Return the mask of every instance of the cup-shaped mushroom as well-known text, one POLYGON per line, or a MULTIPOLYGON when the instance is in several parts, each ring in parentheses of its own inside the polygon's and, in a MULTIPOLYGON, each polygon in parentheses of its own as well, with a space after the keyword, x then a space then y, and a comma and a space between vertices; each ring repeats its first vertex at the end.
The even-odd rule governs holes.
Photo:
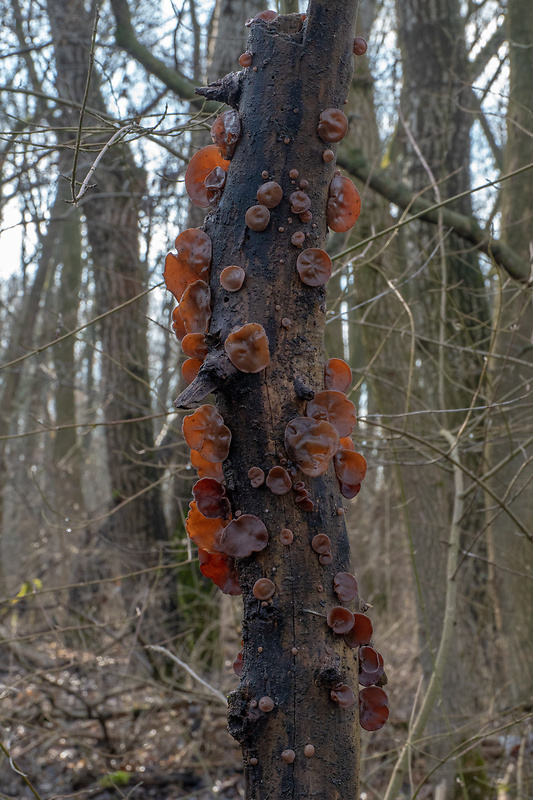
POLYGON ((308 491, 305 488, 304 490, 298 491, 296 496, 295 501, 301 510, 308 512, 314 511, 314 504, 309 495, 308 491))
POLYGON ((221 552, 221 538, 225 527, 228 523, 223 518, 211 519, 207 518, 198 510, 195 500, 189 504, 189 512, 185 522, 186 531, 190 539, 199 547, 208 552, 212 553, 221 552))
POLYGON ((260 204, 252 206, 246 211, 245 218, 245 223, 251 230, 259 232, 265 230, 269 223, 270 219, 270 210, 264 205, 260 204))
POLYGON ((239 517, 231 521, 224 530, 220 548, 222 552, 229 556, 236 557, 245 557, 251 555, 252 552, 258 552, 264 549, 268 543, 268 532, 264 524, 258 517, 248 514, 244 514, 239 517))
POLYGON ((292 544, 294 537, 293 532, 289 529, 283 529, 280 533, 280 541, 283 545, 288 546, 292 544))
POLYGON ((178 340, 182 341, 185 336, 187 332, 186 330, 184 321, 181 315, 179 305, 172 311, 172 327, 178 340))
POLYGON ((373 632, 372 624, 368 616, 362 613, 354 612, 354 625, 344 636, 344 640, 347 646, 351 648, 355 648, 368 644, 371 640, 373 632))
POLYGON ((232 292, 236 292, 242 287, 246 274, 244 269, 236 265, 232 265, 224 268, 221 273, 219 278, 221 286, 227 291, 232 292))
POLYGON ((266 479, 266 484, 273 493, 277 495, 282 495, 287 493, 292 487, 292 481, 287 471, 282 466, 276 466, 270 470, 266 479))
POLYGON ((248 323, 229 334, 225 342, 225 350, 231 362, 238 370, 248 373, 258 373, 267 367, 270 361, 268 338, 264 329, 259 323, 248 323))
POLYGON ((230 516, 231 506, 224 486, 216 480, 209 478, 203 478, 193 485, 192 491, 199 512, 205 517, 211 519, 221 518, 227 520, 230 516))
POLYGON ((187 333, 206 333, 211 316, 210 297, 210 290, 207 284, 203 280, 198 280, 188 286, 181 299, 179 306, 179 312, 184 322, 187 333))
POLYGON ((354 575, 346 572, 340 572, 335 575, 333 580, 334 586, 334 591, 341 602, 349 602, 357 598, 358 594, 358 585, 357 580, 354 575))
POLYGON ((261 12, 260 12, 253 17, 246 20, 245 25, 246 27, 250 27, 253 23, 261 19, 266 22, 270 22, 276 19, 278 15, 277 11, 271 10, 266 10, 261 12))
POLYGON ((206 195, 210 205, 216 202, 220 199, 226 180, 227 175, 225 170, 217 166, 208 174, 204 180, 204 185, 206 189, 206 195))
MULTIPOLYGON (((238 595, 242 594, 238 581, 238 574, 235 568, 233 559, 228 557, 221 553, 209 553, 200 548, 198 552, 200 566, 200 570, 204 576, 209 578, 220 588, 223 593, 230 595, 238 595)), ((234 663, 235 672, 239 674, 238 670, 238 655, 234 663)), ((241 672, 242 670, 242 654, 241 656, 241 672)))
POLYGON ((193 155, 190 161, 185 174, 185 186, 190 199, 197 206, 203 208, 207 208, 210 203, 204 182, 206 178, 216 167, 220 167, 227 172, 230 162, 221 155, 217 146, 213 144, 203 148, 193 155))
POLYGON ((198 451, 203 458, 210 462, 220 462, 227 458, 231 441, 231 432, 224 424, 223 419, 212 405, 206 404, 201 406, 192 414, 184 417, 182 425, 182 431, 186 442, 190 449, 198 451))
POLYGON ((203 361, 208 353, 208 350, 204 334, 200 333, 193 333, 191 334, 187 334, 182 340, 181 345, 183 352, 188 358, 203 361))
POLYGON ((344 360, 337 358, 331 358, 326 362, 324 373, 324 388, 328 390, 333 390, 346 393, 352 381, 352 372, 350 367, 344 360))
POLYGON ((332 264, 331 259, 325 251, 319 248, 306 248, 298 257, 296 266, 302 282, 307 285, 316 287, 326 284, 331 276, 332 270, 332 264))
POLYGON ((338 683, 330 692, 330 698, 342 708, 351 708, 356 702, 354 694, 350 687, 342 683, 338 683))
POLYGON ((359 453, 346 449, 341 449, 334 455, 334 462, 335 470, 338 480, 342 483, 354 486, 361 483, 366 475, 367 465, 366 459, 359 453))
POLYGON ((341 233, 349 230, 355 223, 361 211, 361 199, 357 189, 353 183, 349 178, 336 175, 331 182, 329 192, 329 198, 327 204, 326 215, 327 225, 332 231, 341 233))
POLYGON ((164 278, 167 287, 179 302, 187 286, 199 279, 207 282, 212 254, 212 245, 210 237, 202 230, 194 228, 185 230, 175 239, 176 254, 168 253, 165 263, 164 278))
POLYGON ((334 108, 328 108, 321 112, 318 125, 318 135, 325 143, 333 143, 341 141, 347 133, 348 125, 348 121, 345 115, 340 109, 334 108))
POLYGON ((231 159, 234 153, 236 146, 241 134, 241 124, 239 114, 236 110, 229 110, 222 113, 215 121, 211 127, 211 137, 213 142, 218 148, 223 158, 227 159, 231 159))
POLYGON ((181 373, 183 378, 187 384, 191 384, 198 374, 199 370, 202 365, 203 361, 196 359, 186 359, 183 363, 181 367, 181 373))
POLYGON ((255 598, 262 601, 265 601, 269 599, 274 595, 275 591, 275 585, 270 579, 266 578, 259 578, 255 583, 252 591, 255 598))
POLYGON ((235 673, 238 677, 242 677, 244 667, 243 660, 243 652, 241 649, 237 655, 234 660, 233 665, 233 669, 235 673))
POLYGON ((333 606, 330 610, 327 616, 327 623, 334 633, 339 635, 343 635, 349 631, 353 627, 354 621, 354 616, 352 612, 341 606, 333 606))
POLYGON ((251 52, 247 51, 242 54, 241 55, 238 60, 239 65, 244 68, 251 66, 253 58, 251 52))
POLYGON ((307 417, 293 418, 288 424, 285 433, 285 444, 289 457, 296 462, 304 474, 314 477, 326 473, 330 461, 337 449, 339 438, 336 428, 328 422, 307 417))
POLYGON ((329 565, 333 563, 333 558, 331 552, 327 552, 319 555, 319 561, 320 565, 324 566, 329 565))
POLYGON ((312 212, 309 210, 305 210, 307 211, 302 212, 299 216, 302 223, 306 223, 310 222, 313 218, 312 212))
POLYGON ((383 673, 384 669, 384 664, 382 655, 371 646, 366 645, 361 647, 359 653, 359 659, 360 671, 370 674, 375 674, 376 681, 383 673))
POLYGON ((359 36, 354 39, 353 46, 353 53, 357 56, 361 56, 365 54, 367 50, 367 44, 366 40, 362 37, 359 36))
POLYGON ((298 190, 290 194, 289 200, 291 204, 291 212, 295 214, 300 214, 310 209, 311 205, 311 200, 309 196, 304 191, 298 190))
POLYGON ((265 473, 261 468, 257 467, 251 467, 247 474, 251 484, 253 488, 257 488, 263 484, 265 480, 265 473))
POLYGON ((262 711, 267 713, 273 710, 274 706, 274 701, 269 696, 265 696, 259 699, 258 706, 262 711))
POLYGON ((339 450, 348 450, 355 451, 355 445, 350 437, 341 437, 339 441, 339 450))
POLYGON ((287 749, 282 752, 281 757, 284 762, 288 764, 292 764, 296 758, 296 754, 294 750, 290 749, 287 749))
POLYGON ((312 400, 308 401, 306 411, 307 416, 319 420, 324 420, 330 423, 337 429, 339 436, 345 437, 350 435, 357 421, 354 404, 346 398, 345 393, 329 390, 324 390, 317 393, 312 400))
POLYGON ((299 247, 300 247, 304 244, 305 240, 305 234, 301 231, 296 231, 291 237, 291 242, 294 246, 299 247))
POLYGON ((334 160, 335 155, 333 151, 330 149, 328 149, 323 152, 322 158, 325 163, 329 163, 334 160))
POLYGON ((224 480, 221 462, 210 462, 203 458, 199 452, 195 450, 191 450, 190 457, 192 466, 197 471, 199 479, 206 478, 211 478, 220 482, 224 480))
POLYGON ((351 499, 357 496, 361 489, 361 484, 357 484, 353 485, 345 483, 339 481, 339 487, 342 495, 347 499, 351 499))
POLYGON ((325 534, 321 533, 314 536, 311 542, 312 549, 319 554, 330 553, 331 545, 330 537, 325 534))
POLYGON ((360 691, 359 696, 360 726, 367 731, 375 731, 381 728, 386 722, 389 716, 388 699, 386 692, 379 687, 371 686, 360 691))
POLYGON ((258 203, 264 206, 268 209, 271 209, 277 206, 281 201, 283 194, 282 187, 275 181, 268 181, 261 186, 257 191, 256 198, 257 196, 258 203))

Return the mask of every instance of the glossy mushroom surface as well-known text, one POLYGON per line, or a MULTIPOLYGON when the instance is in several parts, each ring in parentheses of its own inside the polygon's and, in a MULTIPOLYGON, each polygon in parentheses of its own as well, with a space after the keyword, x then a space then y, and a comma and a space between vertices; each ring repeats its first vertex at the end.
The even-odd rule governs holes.
POLYGON ((183 321, 187 333, 206 333, 208 326, 211 316, 211 310, 210 301, 211 297, 210 290, 207 284, 203 280, 198 280, 188 286, 181 299, 179 306, 179 312, 183 321))
POLYGON ((341 606, 335 606, 329 610, 327 617, 327 624, 332 629, 335 634, 342 635, 348 632, 353 627, 354 621, 354 616, 352 612, 341 606))
POLYGON ((302 282, 310 286, 321 286, 327 283, 332 274, 332 264, 331 259, 325 251, 319 248, 307 248, 298 257, 296 266, 302 282))
POLYGON ((186 442, 191 450, 196 450, 206 460, 212 462, 220 462, 227 458, 231 441, 231 432, 224 424, 223 418, 212 405, 206 404, 201 406, 192 414, 184 417, 182 425, 182 431, 186 442))
POLYGON ((291 212, 296 214, 300 214, 310 209, 311 205, 311 199, 304 191, 298 190, 290 194, 289 201, 291 204, 291 212))
POLYGON ((224 486, 216 480, 209 478, 202 478, 193 486, 192 490, 198 510, 205 517, 211 519, 221 518, 228 519, 230 515, 231 507, 224 486))
POLYGON ((354 225, 358 218, 361 210, 361 199, 357 189, 353 183, 349 178, 335 175, 330 185, 329 198, 327 203, 326 216, 327 224, 330 229, 335 232, 342 233, 347 231, 354 225))
POLYGON ((215 121, 211 127, 211 137, 213 142, 218 148, 221 155, 224 159, 231 159, 241 134, 241 125, 239 113, 235 110, 231 109, 222 113, 215 121))
POLYGON ((228 523, 225 520, 217 518, 207 518, 198 510, 196 502, 192 501, 189 505, 189 512, 185 522, 186 531, 190 539, 200 548, 211 553, 221 552, 221 538, 225 527, 228 523))
POLYGON ((268 209, 271 209, 275 207, 280 203, 283 196, 282 187, 275 181, 268 181, 261 186, 257 191, 256 198, 257 196, 258 203, 264 206, 268 209))
POLYGON ((344 360, 337 358, 331 358, 326 362, 324 373, 324 388, 327 390, 332 390, 346 393, 352 381, 352 372, 350 367, 344 360))
POLYGON ((282 466, 276 466, 271 469, 268 474, 266 480, 266 484, 273 494, 280 495, 286 494, 292 487, 292 481, 287 471, 282 466))
POLYGON ((227 291, 232 292, 238 291, 242 286, 246 275, 245 270, 240 267, 235 265, 231 265, 224 268, 221 273, 219 278, 221 286, 227 291))
POLYGON ((367 464, 366 460, 360 453, 346 449, 341 449, 334 455, 334 464, 337 477, 340 482, 346 484, 353 486, 361 483, 365 477, 367 469, 367 464))
POLYGON ((181 369, 181 373, 183 378, 187 384, 191 384, 193 380, 197 377, 200 367, 202 366, 203 360, 189 358, 185 360, 182 364, 181 369))
POLYGON ((375 731, 381 728, 386 722, 389 716, 388 699, 387 695, 384 690, 378 687, 372 686, 367 688, 362 689, 359 694, 360 720, 360 724, 362 728, 368 731, 375 731))
POLYGON ((212 243, 210 238, 204 231, 193 228, 184 231, 175 239, 176 254, 170 252, 166 258, 163 276, 168 290, 172 292, 176 300, 180 300, 186 288, 191 284, 200 279, 207 283, 212 255, 212 243))
POLYGON ((325 534, 321 533, 314 536, 311 542, 312 549, 319 554, 330 553, 331 545, 330 537, 325 534))
POLYGON ((265 230, 269 223, 270 219, 270 211, 265 205, 259 204, 250 207, 246 212, 245 217, 245 224, 252 230, 258 232, 265 230))
POLYGON ((356 648, 367 644, 371 641, 373 633, 373 627, 370 618, 363 613, 354 612, 354 624, 350 630, 344 635, 344 640, 347 646, 351 648, 356 648))
POLYGON ((257 467, 251 467, 248 471, 247 475, 253 488, 257 488, 263 484, 265 480, 265 473, 261 468, 257 467))
POLYGON ((314 477, 322 474, 327 471, 330 461, 337 449, 339 438, 338 433, 334 426, 325 421, 313 419, 309 417, 299 417, 290 421, 285 432, 285 444, 289 457, 296 462, 304 474, 314 477))
POLYGON ((255 583, 252 591, 255 598, 259 600, 264 601, 270 599, 274 595, 275 591, 275 585, 270 579, 266 578, 259 578, 255 583))
POLYGON ((358 595, 358 585, 357 580, 354 575, 346 572, 339 572, 333 578, 334 591, 341 602, 349 602, 356 599, 358 595))
POLYGON ((211 462, 207 460, 196 450, 191 450, 190 455, 191 463, 193 467, 197 472, 200 479, 205 478, 211 478, 219 482, 223 482, 224 478, 222 468, 222 464, 219 462, 211 462))
MULTIPOLYGON (((238 575, 234 565, 233 559, 227 557, 220 553, 209 553, 199 548, 198 554, 199 558, 200 570, 204 576, 210 578, 218 587, 224 593, 230 595, 238 595, 242 594, 238 581, 238 575)), ((234 662, 234 669, 237 675, 242 674, 242 653, 239 653, 234 662)))
POLYGON ((248 323, 229 334, 225 342, 225 350, 231 362, 238 370, 248 373, 258 373, 267 367, 270 361, 268 340, 264 329, 259 323, 248 323))
POLYGON ((326 390, 316 393, 314 398, 307 403, 306 416, 319 420, 325 420, 334 426, 338 432, 340 437, 345 437, 350 435, 357 420, 354 404, 345 397, 344 393, 330 390, 326 390))
POLYGON ((350 687, 345 684, 339 683, 330 692, 331 699, 344 709, 352 707, 356 701, 355 696, 350 687))
POLYGON ((188 358, 203 361, 208 353, 208 350, 204 334, 200 333, 193 333, 191 334, 187 334, 183 339, 181 343, 182 351, 188 358))
POLYGON ((262 550, 268 545, 268 532, 265 525, 258 517, 248 514, 244 514, 233 520, 225 527, 221 542, 220 548, 226 555, 234 557, 245 557, 251 555, 252 552, 257 552, 262 550))
POLYGON ((185 174, 185 186, 190 199, 197 207, 206 208, 210 205, 210 202, 204 182, 206 178, 216 167, 221 167, 225 172, 228 169, 230 162, 221 155, 217 146, 213 144, 203 148, 193 155, 190 161, 185 174))
POLYGON ((348 121, 345 115, 340 109, 334 108, 328 108, 321 112, 318 125, 318 134, 323 141, 327 143, 335 143, 341 141, 347 133, 348 125, 348 121))

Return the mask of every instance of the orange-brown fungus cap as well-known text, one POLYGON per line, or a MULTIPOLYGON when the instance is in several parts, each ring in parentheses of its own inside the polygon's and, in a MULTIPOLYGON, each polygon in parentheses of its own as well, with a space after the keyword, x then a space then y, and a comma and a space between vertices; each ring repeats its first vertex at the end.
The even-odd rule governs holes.
POLYGON ((181 341, 186 335, 185 324, 180 312, 179 306, 176 306, 172 313, 172 327, 179 341, 181 341))
POLYGON ((298 190, 291 194, 289 200, 291 204, 291 212, 297 214, 302 213, 310 209, 311 205, 311 201, 308 195, 304 191, 298 190))
POLYGON ((322 158, 325 163, 330 163, 334 158, 334 154, 332 150, 328 149, 323 152, 322 158))
POLYGON ((222 157, 217 146, 213 144, 203 148, 193 155, 190 161, 185 174, 185 186, 190 199, 197 206, 203 208, 207 208, 210 203, 204 183, 205 179, 216 167, 221 167, 225 172, 228 169, 230 162, 222 157))
POLYGON ((357 496, 361 489, 361 484, 350 484, 344 483, 339 481, 339 487, 342 495, 347 499, 351 499, 357 496))
POLYGON ((239 114, 236 110, 228 110, 223 113, 216 119, 211 128, 211 137, 213 142, 218 148, 223 158, 230 159, 233 155, 236 146, 241 134, 241 124, 239 114))
POLYGON ((258 373, 267 367, 270 361, 268 341, 264 328, 259 323, 248 323, 229 334, 225 342, 225 350, 231 362, 238 370, 248 373, 258 373))
POLYGON ((331 545, 330 537, 325 534, 318 534, 313 537, 311 544, 314 551, 320 554, 327 553, 330 551, 331 545))
POLYGON ((262 185, 257 191, 257 199, 259 203, 269 209, 276 207, 281 201, 283 195, 282 188, 276 181, 269 181, 262 185))
POLYGON ((193 495, 198 509, 203 516, 210 519, 215 519, 220 518, 225 519, 229 519, 231 509, 229 500, 226 495, 225 487, 215 480, 210 478, 202 478, 192 488, 193 495))
POLYGON ((359 36, 354 39, 353 46, 353 53, 357 56, 361 56, 365 54, 367 50, 367 44, 366 40, 362 37, 359 36))
POLYGON ((270 210, 264 205, 260 204, 249 207, 245 215, 245 223, 250 229, 259 232, 265 230, 270 220, 270 210))
POLYGON ((373 627, 370 618, 363 613, 354 612, 354 625, 344 636, 344 640, 347 646, 351 648, 355 648, 368 644, 371 640, 373 633, 373 627))
POLYGON ((228 523, 221 518, 211 519, 207 518, 198 510, 196 502, 192 501, 189 505, 189 513, 186 519, 185 524, 186 530, 189 537, 197 546, 208 552, 213 553, 220 552, 221 548, 220 544, 223 531, 225 527, 228 523))
POLYGON ((204 185, 206 189, 206 195, 210 205, 219 201, 226 182, 226 171, 220 167, 217 166, 208 174, 204 180, 204 185))
POLYGON ((339 449, 343 449, 348 450, 355 451, 355 446, 351 438, 347 437, 341 437, 339 441, 339 449))
POLYGON ((306 417, 299 417, 290 421, 285 432, 285 444, 289 457, 296 462, 304 474, 311 476, 318 476, 327 471, 329 463, 337 448, 339 439, 337 430, 328 422, 316 420, 306 417))
POLYGON ((334 578, 334 590, 341 602, 349 602, 355 599, 358 595, 358 586, 357 579, 352 574, 345 572, 338 572, 334 578))
POLYGON ((380 729, 385 723, 389 717, 388 698, 384 690, 378 687, 372 686, 361 690, 359 694, 360 726, 367 731, 374 731, 380 729))
POLYGON ((282 466, 276 466, 270 470, 266 479, 266 484, 273 493, 277 495, 282 495, 287 493, 292 487, 292 481, 287 471, 282 466))
POLYGON ((234 660, 233 665, 233 669, 235 673, 238 677, 242 677, 244 667, 243 660, 243 652, 241 649, 237 655, 234 660))
POLYGON ((290 749, 287 749, 282 752, 281 757, 284 762, 288 764, 292 764, 296 758, 296 754, 294 750, 290 749))
POLYGON ((295 501, 301 510, 308 512, 314 511, 314 504, 309 495, 308 490, 304 489, 297 492, 296 496, 295 501))
POLYGON ((234 292, 239 290, 242 286, 245 278, 245 270, 240 267, 235 265, 231 265, 223 269, 220 275, 220 285, 227 291, 234 292))
POLYGON ((333 701, 339 704, 340 708, 351 708, 355 703, 355 697, 353 691, 345 684, 339 683, 330 691, 330 696, 333 701))
POLYGON ((335 472, 339 481, 353 486, 361 483, 365 476, 367 468, 367 463, 364 457, 359 453, 349 450, 339 450, 334 457, 335 472))
POLYGON ((332 268, 332 264, 331 259, 325 251, 319 248, 306 248, 299 256, 297 260, 297 269, 302 282, 310 286, 320 286, 326 284, 331 276, 332 268))
POLYGON ((201 230, 192 228, 184 231, 175 239, 176 254, 172 253, 168 254, 165 261, 164 278, 167 288, 179 302, 187 286, 199 279, 207 282, 212 255, 212 245, 210 237, 201 230))
POLYGON ((250 66, 251 66, 253 58, 251 53, 247 51, 246 51, 239 57, 238 62, 241 67, 246 68, 250 66))
POLYGON ((268 532, 264 524, 258 517, 248 514, 244 514, 229 523, 225 529, 220 548, 225 554, 234 557, 245 557, 251 555, 252 552, 257 552, 262 550, 268 545, 268 532))
POLYGON ((187 333, 206 333, 211 316, 210 297, 210 290, 207 284, 203 280, 198 280, 188 286, 181 299, 179 306, 179 312, 184 322, 187 333))
MULTIPOLYGON (((234 565, 233 559, 227 557, 220 553, 209 553, 201 549, 198 550, 200 570, 204 576, 209 578, 220 588, 223 593, 231 595, 238 595, 242 594, 238 581, 238 575, 234 565)), ((234 661, 234 670, 238 675, 239 663, 238 665, 239 655, 234 661)), ((242 673, 242 655, 241 653, 240 666, 242 673)))
POLYGON ((182 340, 181 345, 183 352, 188 358, 203 361, 207 354, 208 350, 204 334, 200 333, 193 333, 191 334, 187 334, 182 340))
POLYGON ((253 587, 253 594, 256 599, 261 600, 268 600, 274 595, 275 591, 275 585, 270 579, 266 578, 261 578, 256 581, 253 587))
POLYGON ((324 383, 325 389, 338 391, 346 393, 352 381, 352 372, 350 367, 344 360, 337 358, 331 358, 326 362, 324 373, 324 383))
POLYGON ((191 450, 190 457, 192 466, 197 471, 199 479, 206 478, 211 478, 220 482, 224 480, 221 462, 210 462, 203 458, 197 450, 191 450))
POLYGON ((183 362, 181 369, 181 373, 183 378, 187 384, 191 384, 198 374, 200 368, 203 362, 202 360, 192 359, 188 359, 183 362))
POLYGON ((249 469, 247 474, 251 484, 253 488, 257 488, 263 484, 265 480, 265 473, 261 468, 257 467, 253 467, 249 469))
POLYGON ((280 533, 279 537, 282 544, 288 546, 293 543, 294 535, 290 529, 283 529, 280 533))
POLYGON ((273 710, 274 706, 273 700, 269 696, 264 696, 259 700, 258 705, 261 710, 265 712, 269 712, 273 710))
POLYGON ((349 230, 355 223, 359 216, 361 209, 361 199, 357 189, 351 180, 347 177, 343 177, 336 175, 333 179, 330 186, 326 212, 327 225, 332 231, 341 233, 349 230))
POLYGON ((184 417, 182 425, 182 431, 186 442, 191 450, 197 450, 204 459, 211 462, 220 462, 227 458, 231 441, 231 432, 224 424, 223 419, 212 405, 206 404, 201 406, 192 414, 184 417))
POLYGON ((328 552, 327 553, 323 553, 319 555, 319 563, 323 566, 330 565, 333 561, 332 553, 328 552))
POLYGON ((275 20, 278 16, 277 12, 273 10, 265 10, 257 14, 252 18, 248 19, 245 23, 246 27, 250 27, 253 23, 258 20, 262 20, 268 22, 275 20))
POLYGON ((354 616, 352 612, 341 606, 334 606, 329 612, 327 616, 327 624, 332 628, 333 632, 339 635, 342 635, 346 633, 353 627, 354 621, 354 616))
POLYGON ((313 757, 315 753, 315 747, 311 744, 307 744, 304 748, 304 755, 309 758, 313 757))
POLYGON ((301 231, 296 231, 291 237, 291 242, 294 246, 301 247, 305 241, 305 234, 301 231))
POLYGON ((341 141, 346 134, 348 127, 348 121, 345 115, 340 109, 332 108, 327 108, 320 115, 318 126, 318 134, 323 141, 329 143, 333 143, 341 141))
POLYGON ((315 419, 327 421, 336 428, 340 436, 345 437, 350 435, 356 423, 355 405, 347 399, 344 393, 330 390, 325 390, 315 394, 314 399, 307 402, 306 415, 315 419))

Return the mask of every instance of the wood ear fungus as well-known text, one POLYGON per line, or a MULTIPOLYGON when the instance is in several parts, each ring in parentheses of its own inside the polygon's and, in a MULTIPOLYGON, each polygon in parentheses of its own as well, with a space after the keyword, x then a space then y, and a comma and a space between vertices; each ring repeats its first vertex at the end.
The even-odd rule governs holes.
POLYGON ((206 178, 216 167, 221 167, 225 172, 228 169, 230 162, 221 155, 217 146, 213 144, 203 148, 192 156, 185 174, 185 184, 188 195, 192 202, 199 207, 206 208, 211 204, 207 194, 207 190, 204 182, 206 178))
POLYGON ((248 373, 258 373, 267 367, 270 361, 268 340, 264 329, 259 323, 247 323, 228 335, 225 342, 225 350, 231 362, 238 370, 248 373))
POLYGON ((332 270, 332 264, 331 259, 325 251, 319 248, 307 248, 298 257, 296 266, 302 282, 307 285, 316 287, 326 284, 331 276, 332 270))
POLYGON ((318 126, 318 134, 323 141, 327 143, 335 143, 341 141, 346 134, 348 127, 348 121, 345 115, 340 109, 332 108, 327 108, 320 115, 318 126))

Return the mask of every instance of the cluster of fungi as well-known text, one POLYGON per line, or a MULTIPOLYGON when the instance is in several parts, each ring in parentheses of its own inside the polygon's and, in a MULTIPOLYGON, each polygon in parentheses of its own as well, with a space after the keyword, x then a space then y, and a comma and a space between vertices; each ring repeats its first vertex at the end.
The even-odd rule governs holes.
MULTIPOLYGON (((183 419, 182 432, 191 453, 191 463, 198 475, 186 523, 187 534, 198 548, 200 571, 228 595, 241 594, 236 560, 251 557, 268 546, 270 537, 277 536, 282 545, 289 549, 295 540, 292 530, 269 531, 261 518, 232 506, 232 493, 225 483, 223 463, 229 457, 232 434, 216 407, 205 403, 183 419)), ((303 514, 313 512, 315 505, 305 480, 324 475, 332 463, 342 496, 348 499, 357 496, 366 472, 366 459, 356 451, 351 436, 356 420, 355 406, 346 395, 352 380, 351 369, 342 359, 330 358, 324 369, 324 388, 307 401, 304 415, 287 420, 284 437, 285 451, 273 467, 250 463, 247 477, 254 490, 281 496, 293 492, 294 503, 303 514)), ((324 213, 330 230, 345 233, 355 224, 362 204, 354 183, 335 169, 330 185, 326 209, 313 209, 307 190, 310 183, 293 168, 287 176, 272 176, 265 169, 261 175, 263 182, 256 190, 256 202, 247 209, 243 222, 245 228, 260 235, 272 224, 283 233, 287 212, 291 223, 300 220, 290 238, 291 255, 301 282, 310 287, 324 287, 332 273, 332 262, 325 249, 304 246, 314 226, 313 213, 324 213)), ((246 290, 246 264, 218 264, 216 275, 211 274, 212 242, 202 229, 187 229, 176 238, 175 250, 166 257, 164 279, 178 303, 172 314, 173 328, 186 356, 181 373, 188 384, 194 381, 212 349, 220 346, 210 341, 211 295, 209 286, 216 278, 225 292, 234 293, 246 290)), ((359 597, 356 577, 340 571, 330 579, 339 604, 329 608, 325 621, 333 636, 342 638, 346 646, 356 651, 360 686, 359 705, 361 727, 370 731, 379 729, 388 719, 388 698, 382 687, 386 682, 382 657, 372 646, 372 624, 359 597), (341 604, 353 604, 354 611, 341 604)), ((185 174, 185 187, 192 202, 201 208, 217 207, 224 191, 228 169, 241 135, 241 117, 233 108, 220 114, 211 127, 212 144, 193 155, 185 174)), ((271 356, 267 334, 261 324, 250 321, 231 330, 222 346, 234 370, 244 373, 261 373, 269 366, 271 356)), ((346 134, 349 121, 340 109, 326 108, 315 122, 320 160, 327 165, 336 157, 328 145, 339 143, 346 134)), ((277 588, 274 580, 262 576, 253 584, 253 597, 263 608, 276 603, 277 588)), ((318 533, 309 542, 323 568, 332 564, 332 542, 326 533, 318 533)), ((329 688, 331 701, 343 710, 356 704, 356 693, 342 681, 329 688)), ((272 698, 265 696, 249 702, 255 713, 268 714, 277 708, 272 698)), ((238 59, 243 70, 253 69, 254 55, 248 51, 238 59)), ((265 11, 246 23, 275 20, 276 12, 265 11)), ((280 757, 289 765, 297 758, 294 749, 283 750, 280 757)), ((367 45, 359 36, 354 43, 354 54, 364 54, 367 45)), ((243 652, 233 662, 236 674, 243 674, 243 652)), ((303 752, 308 759, 314 755, 314 745, 307 744, 303 752)), ((289 328, 292 320, 283 318, 280 325, 289 328)))

